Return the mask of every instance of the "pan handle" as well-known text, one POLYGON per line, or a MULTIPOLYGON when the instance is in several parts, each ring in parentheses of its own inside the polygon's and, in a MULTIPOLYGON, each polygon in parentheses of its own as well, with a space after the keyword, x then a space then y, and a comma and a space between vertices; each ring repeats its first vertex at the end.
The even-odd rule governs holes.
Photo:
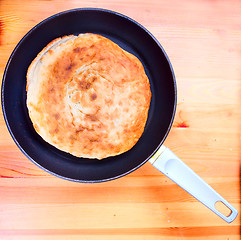
POLYGON ((202 203, 211 210, 224 220, 229 223, 231 223, 237 217, 238 211, 228 202, 212 188, 201 178, 192 170, 181 160, 170 150, 166 147, 162 145, 158 151, 155 154, 149 161, 156 168, 173 181, 202 203), (217 210, 215 206, 218 201, 225 205, 225 207, 229 209, 230 213, 227 217, 224 214, 217 210))

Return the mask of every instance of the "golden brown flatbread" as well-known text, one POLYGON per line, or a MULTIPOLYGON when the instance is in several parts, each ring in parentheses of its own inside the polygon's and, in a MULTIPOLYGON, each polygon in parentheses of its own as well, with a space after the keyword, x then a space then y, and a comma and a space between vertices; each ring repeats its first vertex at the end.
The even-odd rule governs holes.
POLYGON ((46 141, 57 148, 78 157, 93 158, 101 159, 126 152, 134 146, 143 133, 148 114, 151 97, 150 85, 141 62, 133 55, 125 51, 110 40, 100 35, 87 33, 77 36, 71 35, 55 39, 40 52, 30 65, 27 74, 27 104, 30 118, 37 133, 46 141))

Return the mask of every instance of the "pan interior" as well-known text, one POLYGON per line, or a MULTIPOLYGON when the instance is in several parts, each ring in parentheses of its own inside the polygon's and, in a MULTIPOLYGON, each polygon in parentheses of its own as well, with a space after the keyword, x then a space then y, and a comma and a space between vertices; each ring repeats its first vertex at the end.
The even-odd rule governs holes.
POLYGON ((117 178, 126 174, 134 170, 143 164, 153 153, 164 140, 171 126, 175 110, 176 98, 176 90, 174 76, 168 60, 160 45, 156 41, 144 28, 132 20, 122 15, 107 10, 95 9, 79 9, 58 14, 47 19, 39 24, 26 35, 17 46, 10 58, 4 74, 2 89, 2 104, 4 116, 9 130, 14 140, 27 157, 39 166, 53 174, 70 180, 86 182, 94 182, 105 181, 117 178), (26 73, 29 65, 36 56, 49 42, 58 37, 73 34, 86 33, 88 32, 100 34, 112 40, 124 49, 138 57, 141 61, 144 67, 151 84, 152 98, 147 123, 143 135, 134 147, 129 151, 121 155, 104 159, 100 161, 74 157, 53 147, 44 141, 35 131, 29 118, 26 103, 26 73))

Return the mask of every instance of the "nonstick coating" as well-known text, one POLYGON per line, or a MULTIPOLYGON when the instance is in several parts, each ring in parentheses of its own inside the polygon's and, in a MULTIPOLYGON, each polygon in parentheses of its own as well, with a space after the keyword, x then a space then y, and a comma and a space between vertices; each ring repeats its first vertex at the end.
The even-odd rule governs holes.
POLYGON ((92 9, 75 9, 60 13, 50 17, 40 23, 24 36, 11 55, 5 70, 2 85, 2 107, 5 120, 10 133, 17 145, 28 158, 46 171, 65 179, 82 182, 99 182, 111 180, 126 175, 139 167, 147 161, 156 151, 161 145, 165 139, 171 127, 175 112, 176 102, 176 87, 174 75, 170 62, 162 47, 154 37, 142 26, 133 20, 121 14, 107 10, 90 8, 92 9), (35 131, 30 120, 26 104, 26 73, 29 65, 39 52, 50 42, 54 39, 66 35, 83 33, 87 32, 98 33, 112 40, 124 49, 138 57, 141 61, 149 78, 151 84, 152 98, 147 123, 143 135, 134 147, 127 152, 118 156, 106 158, 101 161, 75 157, 59 150, 45 142, 35 131))

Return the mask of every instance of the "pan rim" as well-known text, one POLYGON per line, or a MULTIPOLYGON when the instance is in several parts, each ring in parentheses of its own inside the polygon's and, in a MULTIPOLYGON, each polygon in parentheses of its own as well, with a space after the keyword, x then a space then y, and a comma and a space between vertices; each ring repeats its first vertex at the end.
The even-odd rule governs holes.
POLYGON ((36 25, 27 32, 18 43, 15 47, 10 56, 7 62, 4 72, 2 80, 1 93, 1 101, 3 116, 9 132, 12 138, 18 147, 27 158, 36 165, 40 168, 49 173, 57 177, 67 180, 75 182, 88 183, 92 183, 105 182, 117 179, 131 173, 139 168, 147 162, 156 152, 161 146, 170 132, 174 119, 176 111, 177 97, 177 87, 176 80, 173 68, 169 58, 167 54, 162 46, 152 33, 148 31, 145 27, 136 21, 129 17, 121 13, 112 10, 101 8, 74 8, 76 9, 71 9, 54 14, 43 20, 36 25), (172 115, 169 125, 165 134, 159 144, 153 152, 143 161, 138 165, 128 171, 113 177, 103 179, 93 180, 87 180, 71 178, 66 177, 53 172, 46 168, 41 165, 31 157, 29 155, 23 148, 15 137, 10 126, 7 116, 4 99, 4 89, 8 71, 10 65, 15 53, 24 40, 38 27, 56 17, 73 12, 81 12, 84 11, 94 11, 103 12, 111 14, 116 15, 129 21, 133 23, 146 32, 153 40, 158 46, 161 50, 165 57, 169 66, 171 72, 174 89, 174 101, 172 115))

